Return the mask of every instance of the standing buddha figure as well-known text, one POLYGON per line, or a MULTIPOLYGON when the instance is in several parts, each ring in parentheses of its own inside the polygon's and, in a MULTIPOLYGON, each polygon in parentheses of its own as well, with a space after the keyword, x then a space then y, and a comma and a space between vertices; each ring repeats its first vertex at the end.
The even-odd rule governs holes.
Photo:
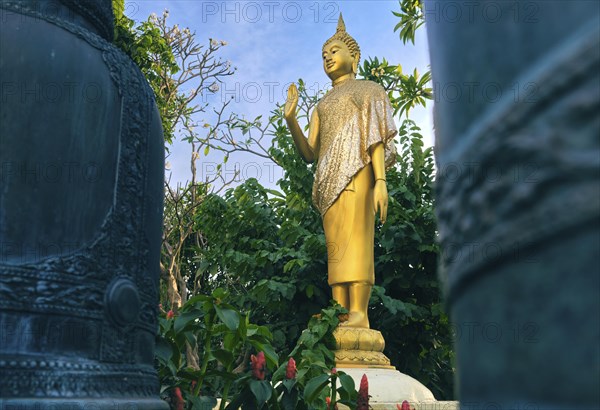
POLYGON ((386 92, 382 86, 372 81, 355 80, 360 59, 360 50, 358 44, 346 31, 341 14, 336 32, 322 47, 323 68, 334 86, 321 99, 311 114, 308 137, 304 135, 296 117, 299 92, 294 84, 289 87, 284 113, 287 124, 299 152, 306 162, 317 162, 312 195, 313 203, 322 216, 328 255, 328 282, 335 300, 349 310, 349 319, 342 326, 369 329, 367 310, 374 279, 374 237, 375 215, 378 211, 381 224, 386 222, 388 199, 385 170, 395 162, 396 152, 393 139, 397 132, 393 117, 393 111, 386 92))

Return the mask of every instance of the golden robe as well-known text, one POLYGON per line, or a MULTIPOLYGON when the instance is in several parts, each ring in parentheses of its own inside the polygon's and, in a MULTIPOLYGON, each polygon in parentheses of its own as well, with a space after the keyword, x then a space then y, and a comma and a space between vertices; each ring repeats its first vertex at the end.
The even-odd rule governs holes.
POLYGON ((314 204, 322 215, 328 254, 328 284, 333 285, 346 282, 361 282, 374 283, 374 215, 373 194, 375 181, 371 163, 370 148, 380 142, 384 143, 386 168, 395 163, 396 151, 393 139, 397 132, 389 99, 384 89, 379 84, 369 81, 351 79, 335 86, 318 102, 317 109, 319 120, 319 137, 318 160, 312 195, 314 204))

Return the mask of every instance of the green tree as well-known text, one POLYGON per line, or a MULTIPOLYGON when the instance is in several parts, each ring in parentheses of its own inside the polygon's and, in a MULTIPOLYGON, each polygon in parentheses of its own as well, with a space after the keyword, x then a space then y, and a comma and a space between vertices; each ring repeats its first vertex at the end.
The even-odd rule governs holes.
POLYGON ((112 0, 112 7, 115 18, 115 21, 117 21, 123 17, 125 8, 125 1, 123 0, 112 0))
MULTIPOLYGON (((210 191, 212 181, 197 181, 196 161, 202 154, 200 147, 195 141, 198 137, 198 116, 209 109, 209 105, 203 97, 216 91, 224 78, 235 73, 230 63, 219 58, 217 53, 227 43, 210 39, 207 45, 198 44, 194 31, 168 23, 169 11, 165 10, 160 16, 153 14, 138 24, 123 14, 124 0, 112 0, 115 17, 115 36, 114 43, 138 65, 154 92, 156 102, 162 121, 166 153, 177 138, 189 142, 191 180, 184 184, 171 185, 168 178, 165 182, 165 197, 163 235, 161 258, 161 301, 176 310, 183 305, 189 296, 186 273, 190 269, 189 248, 199 249, 204 243, 200 232, 194 230, 195 212, 210 191)), ((197 345, 186 342, 186 364, 196 370, 200 368, 197 345)), ((223 113, 227 103, 218 108, 223 113)))
MULTIPOLYGON (((188 296, 185 272, 187 268, 186 246, 202 247, 202 239, 198 231, 194 231, 194 213, 209 191, 212 181, 197 181, 196 161, 204 152, 196 141, 199 137, 198 129, 205 129, 196 121, 199 115, 208 111, 209 105, 203 97, 217 91, 224 78, 235 73, 230 63, 219 58, 217 53, 227 43, 210 39, 207 46, 198 43, 194 32, 168 23, 169 12, 165 10, 160 16, 153 14, 138 24, 123 14, 124 4, 122 0, 112 0, 115 13, 115 44, 125 52, 138 66, 153 89, 162 121, 166 151, 177 138, 189 141, 191 180, 183 185, 172 186, 167 179, 165 186, 165 217, 161 265, 163 290, 170 306, 180 307, 188 296)), ((227 103, 218 108, 222 113, 227 103)))

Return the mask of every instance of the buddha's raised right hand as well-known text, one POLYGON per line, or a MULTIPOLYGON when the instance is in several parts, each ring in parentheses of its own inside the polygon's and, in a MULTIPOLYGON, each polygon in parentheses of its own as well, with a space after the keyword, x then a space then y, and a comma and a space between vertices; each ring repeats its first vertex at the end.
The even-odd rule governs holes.
POLYGON ((287 98, 284 109, 284 115, 286 120, 290 120, 296 118, 296 112, 298 104, 298 91, 296 85, 293 83, 289 86, 287 94, 287 98))

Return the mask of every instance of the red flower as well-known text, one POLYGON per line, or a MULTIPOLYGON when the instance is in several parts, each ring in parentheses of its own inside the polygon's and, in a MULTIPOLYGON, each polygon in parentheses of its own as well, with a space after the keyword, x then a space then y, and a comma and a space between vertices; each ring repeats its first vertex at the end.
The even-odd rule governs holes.
POLYGON ((167 320, 168 319, 172 319, 174 317, 174 313, 173 310, 169 310, 166 315, 167 320))
POLYGON ((286 370, 286 379, 295 379, 297 373, 296 364, 295 360, 291 357, 289 358, 286 370))
POLYGON ((332 409, 330 408, 331 404, 331 399, 330 397, 326 397, 327 410, 338 410, 338 408, 337 403, 336 403, 334 408, 332 409))
POLYGON ((179 387, 175 387, 172 392, 172 402, 176 410, 184 410, 185 402, 182 396, 182 395, 181 391, 179 387))
POLYGON ((264 352, 259 352, 257 356, 251 354, 252 370, 252 376, 258 380, 264 380, 265 376, 266 368, 266 362, 264 352))
POLYGON ((411 407, 408 401, 404 400, 401 406, 398 404, 396 405, 398 410, 414 410, 414 408, 411 408, 411 407))
POLYGON ((338 369, 334 368, 331 370, 331 374, 337 374, 337 370, 338 369))
POLYGON ((356 410, 368 410, 369 408, 368 380, 366 374, 363 374, 361 381, 359 390, 358 395, 357 406, 356 410))

